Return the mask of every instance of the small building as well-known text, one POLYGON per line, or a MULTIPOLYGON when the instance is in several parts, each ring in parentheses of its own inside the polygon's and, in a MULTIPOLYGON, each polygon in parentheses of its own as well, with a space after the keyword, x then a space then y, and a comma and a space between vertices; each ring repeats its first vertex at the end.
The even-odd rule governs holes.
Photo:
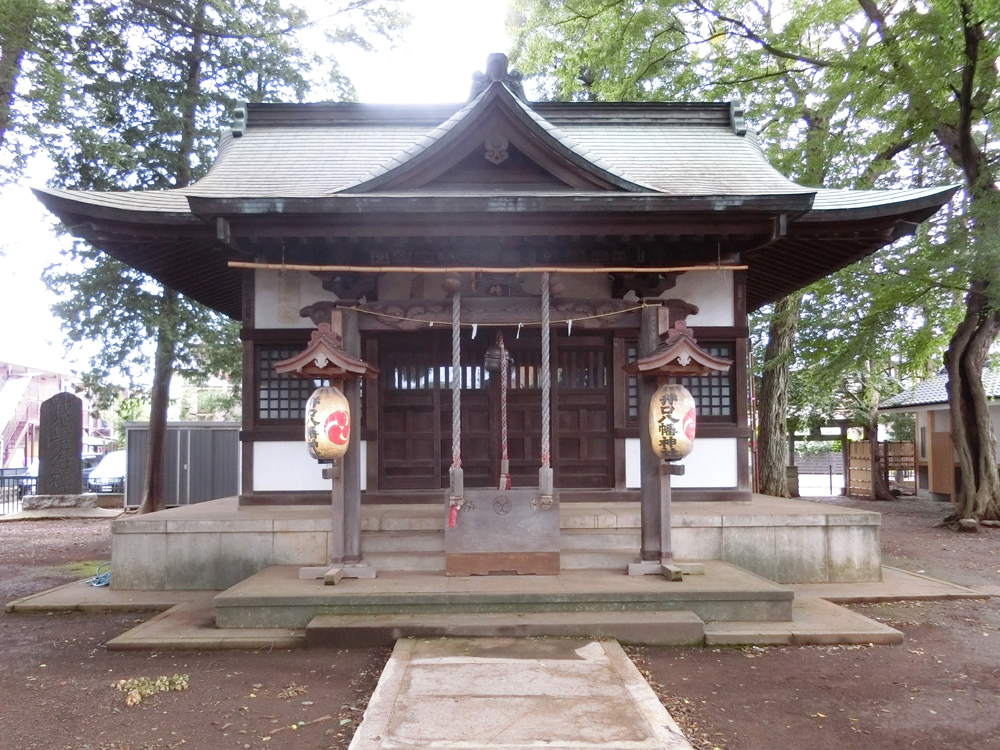
MULTIPOLYGON (((879 413, 913 413, 915 418, 916 463, 916 488, 918 496, 945 502, 954 502, 961 483, 960 471, 953 445, 951 433, 952 421, 947 389, 948 376, 944 371, 915 386, 881 403, 879 413)), ((983 384, 990 403, 988 407, 995 435, 1000 435, 1000 372, 984 370, 982 374, 983 384)))

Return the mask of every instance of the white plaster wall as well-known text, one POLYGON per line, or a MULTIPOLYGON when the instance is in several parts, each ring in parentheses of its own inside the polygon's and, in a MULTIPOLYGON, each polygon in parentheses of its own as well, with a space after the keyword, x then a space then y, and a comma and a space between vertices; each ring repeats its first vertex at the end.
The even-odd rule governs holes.
POLYGON ((253 471, 254 491, 321 491, 330 489, 330 481, 322 477, 322 465, 310 456, 304 441, 284 442, 254 442, 253 471))
POLYGON ((321 280, 307 272, 258 270, 255 273, 255 327, 260 328, 314 328, 311 319, 298 315, 301 308, 319 301, 335 301, 339 298, 334 294, 323 289, 321 280))
POLYGON ((933 432, 941 433, 942 432, 950 432, 951 428, 950 412, 946 409, 928 411, 933 428, 933 432))
MULTIPOLYGON (((697 438, 691 453, 679 463, 685 467, 685 475, 672 477, 672 486, 679 488, 729 488, 738 486, 737 466, 738 450, 737 438, 697 438)), ((640 454, 640 439, 626 439, 626 488, 637 488, 641 487, 640 454)))
POLYGON ((641 447, 639 438, 626 438, 625 443, 625 459, 626 463, 625 482, 627 489, 637 489, 641 487, 641 447))
MULTIPOLYGON (((272 442, 254 442, 253 467, 254 491, 297 491, 330 490, 330 481, 322 477, 322 466, 309 455, 305 442, 293 441, 276 441, 272 442)), ((367 441, 360 441, 359 459, 361 467, 366 466, 367 441)), ((360 488, 363 492, 367 487, 366 471, 360 471, 360 488)))
POLYGON ((734 295, 734 277, 732 271, 699 271, 683 273, 679 276, 675 287, 667 290, 660 295, 664 299, 680 299, 699 307, 699 313, 688 317, 686 321, 688 326, 735 326, 734 295))
POLYGON ((685 466, 685 475, 672 477, 672 486, 680 488, 725 488, 736 487, 738 483, 737 470, 738 438, 697 438, 691 453, 679 463, 685 466))

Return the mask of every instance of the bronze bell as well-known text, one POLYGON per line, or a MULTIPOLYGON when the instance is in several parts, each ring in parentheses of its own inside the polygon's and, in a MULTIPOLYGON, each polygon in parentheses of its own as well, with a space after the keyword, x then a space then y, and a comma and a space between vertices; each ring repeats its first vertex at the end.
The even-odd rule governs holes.
MULTIPOLYGON (((486 370, 490 372, 499 372, 501 367, 501 347, 498 345, 493 345, 488 348, 486 352, 484 365, 486 370)), ((514 362, 509 350, 505 350, 508 367, 514 362)))

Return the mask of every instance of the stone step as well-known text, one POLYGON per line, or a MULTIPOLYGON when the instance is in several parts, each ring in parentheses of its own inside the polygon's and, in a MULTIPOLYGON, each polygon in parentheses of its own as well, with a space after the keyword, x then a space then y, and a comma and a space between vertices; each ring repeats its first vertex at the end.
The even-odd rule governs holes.
MULTIPOLYGON (((374 551, 364 548, 364 561, 379 570, 392 571, 442 571, 446 569, 445 551, 374 551)), ((640 561, 638 548, 631 549, 578 549, 562 550, 560 557, 560 567, 567 570, 598 569, 625 571, 628 565, 640 561)))
POLYGON ((216 625, 221 628, 258 627, 303 628, 318 614, 350 616, 415 615, 567 613, 692 611, 706 622, 790 621, 794 592, 723 562, 705 561, 705 576, 684 576, 683 582, 668 582, 661 576, 626 576, 624 570, 564 570, 557 576, 493 576, 449 577, 440 572, 394 572, 381 569, 375 579, 348 579, 335 586, 317 585, 316 581, 299 579, 298 566, 272 566, 215 596, 216 625))
POLYGON ((613 638, 624 644, 656 646, 677 646, 700 645, 704 642, 705 625, 701 619, 690 610, 643 612, 537 612, 515 613, 458 613, 362 615, 317 615, 305 626, 306 647, 334 647, 391 645, 401 638, 479 637, 566 637, 613 638))
POLYGON ((438 552, 443 554, 445 547, 444 533, 443 529, 436 531, 395 531, 363 532, 361 536, 362 550, 364 554, 386 552, 438 552))
POLYGON ((560 547, 564 554, 568 551, 581 549, 590 550, 629 550, 637 553, 641 546, 641 531, 637 529, 562 529, 560 533, 560 547))

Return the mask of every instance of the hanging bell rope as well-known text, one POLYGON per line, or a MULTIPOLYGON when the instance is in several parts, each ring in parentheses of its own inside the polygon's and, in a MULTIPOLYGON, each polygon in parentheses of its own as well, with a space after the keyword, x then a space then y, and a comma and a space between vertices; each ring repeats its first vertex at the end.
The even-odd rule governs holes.
POLYGON ((540 378, 541 382, 541 467, 539 471, 539 501, 544 506, 551 504, 553 495, 553 473, 551 467, 550 444, 550 410, 551 388, 550 355, 550 275, 546 271, 541 278, 541 315, 542 319, 541 332, 542 345, 540 378))
POLYGON ((507 395, 509 380, 507 354, 502 333, 498 335, 498 339, 500 354, 500 377, 501 381, 500 396, 501 428, 501 463, 498 489, 503 490, 508 490, 512 488, 512 483, 509 470, 508 443, 508 428, 507 395))
POLYGON ((451 381, 452 393, 452 465, 450 471, 450 503, 449 526, 454 527, 457 521, 457 515, 464 498, 464 487, 461 457, 461 396, 462 378, 461 355, 461 292, 455 290, 452 301, 452 377, 451 381))

